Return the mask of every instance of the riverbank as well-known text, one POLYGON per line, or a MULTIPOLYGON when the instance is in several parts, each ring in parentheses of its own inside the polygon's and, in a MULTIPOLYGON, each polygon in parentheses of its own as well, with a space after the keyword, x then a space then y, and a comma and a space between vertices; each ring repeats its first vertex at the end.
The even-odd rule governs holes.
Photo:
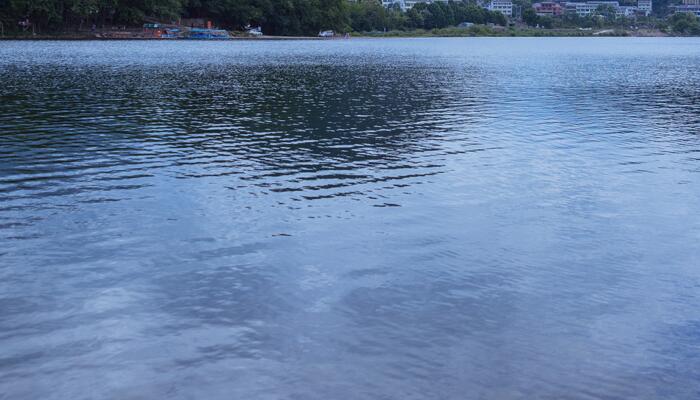
MULTIPOLYGON (((92 34, 86 34, 74 33, 68 34, 58 33, 56 34, 18 35, 7 35, 0 37, 0 40, 78 40, 125 41, 132 41, 155 40, 159 41, 170 40, 185 40, 187 39, 167 38, 161 38, 149 36, 107 36, 92 34)), ((276 40, 331 40, 334 38, 326 38, 306 36, 259 36, 255 37, 249 36, 232 36, 228 39, 222 40, 247 40, 263 41, 276 40)))
MULTIPOLYGON (((658 37, 675 36, 656 29, 644 29, 630 30, 610 28, 592 29, 546 29, 515 27, 508 28, 497 26, 476 25, 463 28, 456 27, 428 30, 421 29, 408 31, 367 32, 351 33, 350 38, 411 38, 434 37, 597 37, 658 37)), ((7 35, 0 37, 0 40, 175 40, 142 35, 120 36, 114 35, 110 32, 71 32, 30 35, 7 35)), ((330 38, 311 36, 247 36, 238 32, 231 32, 230 40, 262 41, 269 40, 331 40, 342 39, 342 36, 330 38)))

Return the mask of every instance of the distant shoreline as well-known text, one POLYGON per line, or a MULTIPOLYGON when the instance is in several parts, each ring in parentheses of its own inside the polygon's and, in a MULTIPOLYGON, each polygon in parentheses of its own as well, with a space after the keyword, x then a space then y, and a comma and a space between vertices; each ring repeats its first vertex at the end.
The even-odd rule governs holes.
MULTIPOLYGON (((408 31, 368 32, 351 34, 349 39, 358 38, 429 38, 462 37, 689 37, 672 35, 658 30, 630 30, 602 29, 593 30, 563 29, 483 29, 478 31, 456 28, 446 28, 432 31, 408 31)), ((103 37, 93 33, 76 33, 64 34, 59 33, 55 34, 21 35, 16 36, 8 35, 0 37, 0 41, 21 40, 52 41, 50 40, 81 41, 179 41, 189 39, 170 39, 151 37, 103 37)), ((279 41, 302 40, 348 40, 341 36, 330 38, 311 36, 265 36, 253 37, 232 35, 229 39, 213 40, 203 40, 207 41, 279 41)))
POLYGON ((178 41, 204 41, 208 42, 245 41, 261 41, 284 40, 333 40, 335 39, 307 36, 273 36, 251 37, 232 37, 228 39, 207 40, 203 39, 196 40, 192 39, 144 37, 100 37, 92 35, 65 35, 57 34, 55 35, 17 36, 8 36, 0 37, 0 41, 19 40, 25 40, 29 41, 33 40, 40 41, 62 40, 69 41, 178 41))

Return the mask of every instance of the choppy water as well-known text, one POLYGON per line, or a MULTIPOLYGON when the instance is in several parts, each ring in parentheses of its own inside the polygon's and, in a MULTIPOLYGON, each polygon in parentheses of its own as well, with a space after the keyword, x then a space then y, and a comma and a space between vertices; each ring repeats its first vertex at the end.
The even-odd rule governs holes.
POLYGON ((0 42, 0 399, 12 399, 697 399, 700 395, 700 73, 700 39, 510 39, 455 39, 197 43, 173 42, 0 42))

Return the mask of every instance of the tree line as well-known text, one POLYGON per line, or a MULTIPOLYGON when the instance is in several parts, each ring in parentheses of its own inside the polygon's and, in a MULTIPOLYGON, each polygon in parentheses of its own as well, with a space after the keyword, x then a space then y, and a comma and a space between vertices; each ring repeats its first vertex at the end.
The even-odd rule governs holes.
POLYGON ((439 2, 428 4, 420 3, 404 13, 397 6, 388 9, 382 6, 378 0, 359 0, 351 3, 346 0, 0 0, 0 19, 6 32, 30 29, 45 33, 59 31, 84 30, 94 27, 107 28, 118 26, 135 27, 147 22, 175 23, 182 18, 201 18, 211 20, 220 27, 233 30, 242 28, 247 25, 261 26, 266 35, 314 35, 320 30, 330 29, 340 32, 354 31, 359 32, 443 28, 464 22, 506 24, 506 19, 501 13, 488 11, 476 5, 474 0, 439 2))
POLYGON ((457 25, 464 22, 479 24, 493 23, 499 25, 505 26, 507 22, 506 18, 502 13, 490 11, 477 5, 475 1, 457 1, 425 3, 419 3, 405 12, 401 11, 397 4, 389 8, 384 7, 376 1, 367 0, 349 3, 349 22, 352 30, 358 32, 364 32, 388 30, 437 29, 457 25))

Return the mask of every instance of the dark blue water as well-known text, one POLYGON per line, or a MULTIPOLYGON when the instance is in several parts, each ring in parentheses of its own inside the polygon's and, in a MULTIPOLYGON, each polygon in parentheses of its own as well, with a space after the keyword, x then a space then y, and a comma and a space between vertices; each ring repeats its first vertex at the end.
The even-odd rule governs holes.
POLYGON ((450 39, 197 43, 173 42, 0 42, 0 399, 696 399, 700 397, 700 73, 700 39, 662 38, 470 38, 450 39))

